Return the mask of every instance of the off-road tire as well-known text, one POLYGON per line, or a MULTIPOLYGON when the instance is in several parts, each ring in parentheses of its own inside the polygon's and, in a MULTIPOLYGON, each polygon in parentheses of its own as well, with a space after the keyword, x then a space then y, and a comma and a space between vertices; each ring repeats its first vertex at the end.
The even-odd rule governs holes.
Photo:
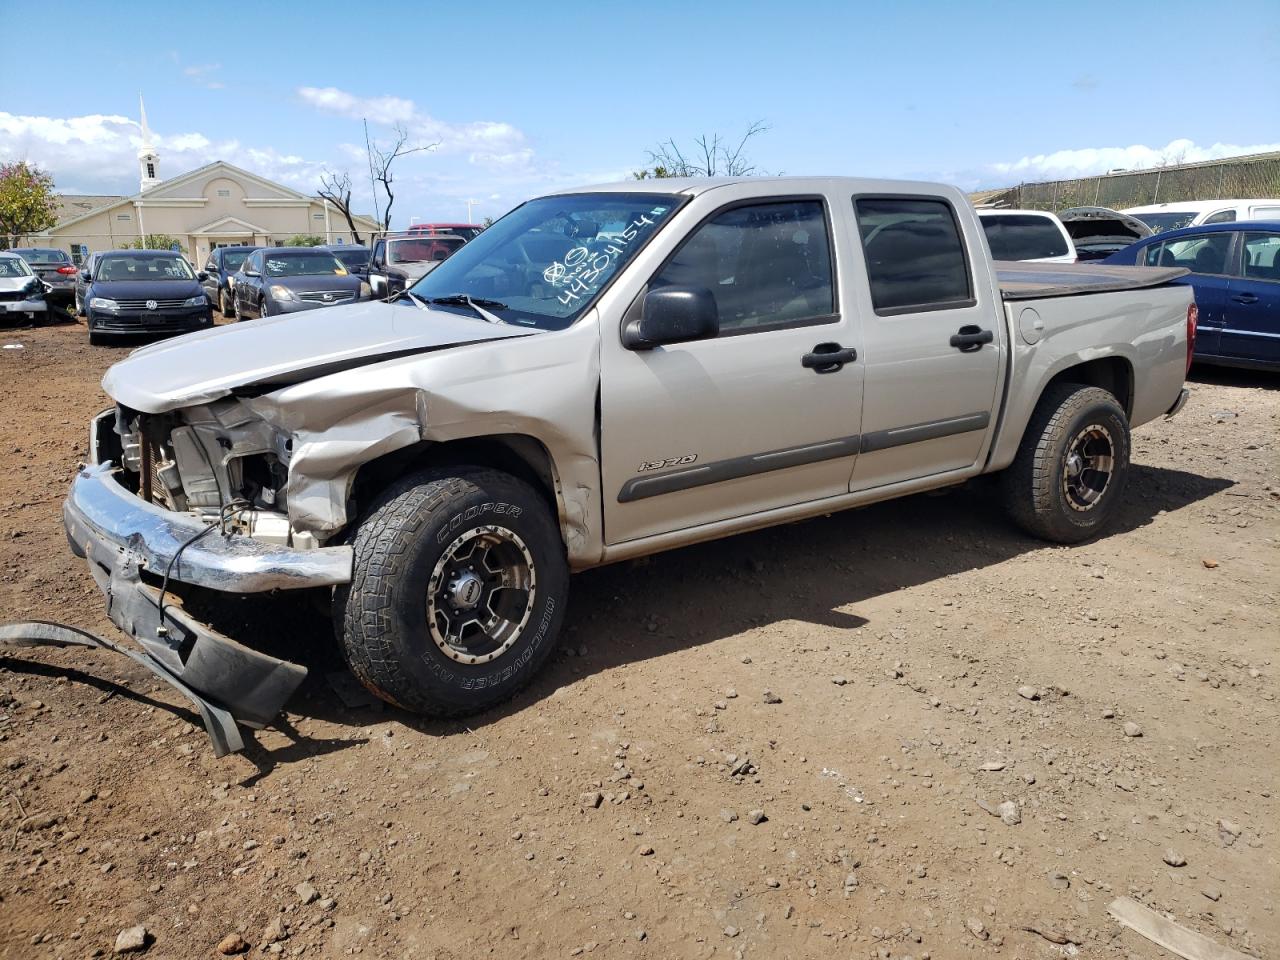
POLYGON ((1042 539, 1062 543, 1080 543, 1100 534, 1109 524, 1120 504, 1128 474, 1130 454, 1130 432, 1126 413, 1113 394, 1100 388, 1063 382, 1048 389, 1039 401, 1028 424, 1015 460, 1001 477, 1005 506, 1013 520, 1027 532, 1042 539), (1110 477, 1092 505, 1073 505, 1068 489, 1068 456, 1075 442, 1091 427, 1099 428, 1112 449, 1110 477))
POLYGON ((359 522, 353 540, 353 581, 334 592, 334 619, 349 666, 357 678, 376 695, 403 708, 438 718, 477 713, 511 697, 530 680, 554 648, 563 619, 568 587, 568 568, 557 524, 544 499, 528 485, 507 474, 484 468, 454 467, 423 471, 386 490, 359 522), (534 599, 526 621, 511 646, 488 663, 465 663, 447 655, 432 637, 428 623, 428 591, 434 568, 456 536, 482 525, 500 526, 516 534, 528 549, 535 574, 534 599))

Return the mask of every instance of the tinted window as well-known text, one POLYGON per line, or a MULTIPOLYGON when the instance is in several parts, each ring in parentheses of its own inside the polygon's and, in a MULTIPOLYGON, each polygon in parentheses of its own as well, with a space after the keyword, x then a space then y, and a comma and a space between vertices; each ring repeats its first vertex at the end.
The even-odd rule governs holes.
POLYGON ((247 258, 250 253, 247 251, 227 251, 222 254, 222 262, 225 270, 233 272, 238 270, 247 258))
POLYGON ((857 198, 854 204, 866 259, 873 305, 877 312, 948 308, 973 304, 973 298, 964 246, 950 205, 942 200, 896 198, 857 198))
POLYGON ((980 219, 994 259, 1017 261, 1067 256, 1070 252, 1065 239, 1056 223, 1048 217, 1032 215, 1009 214, 1005 215, 982 215, 980 219))
POLYGON ((1143 265, 1181 267, 1200 274, 1227 274, 1227 259, 1232 233, 1223 231, 1199 236, 1184 237, 1152 244, 1145 249, 1142 260, 1143 265))
POLYGON ((1243 273, 1245 278, 1280 282, 1280 234, 1256 233, 1244 234, 1243 273))
POLYGON ((653 280, 650 289, 675 285, 710 289, 718 306, 721 334, 756 330, 831 318, 835 312, 830 250, 823 202, 815 199, 735 207, 702 224, 671 258, 653 280))
POLYGON ((70 262, 70 256, 65 252, 58 249, 33 249, 26 248, 14 250, 30 264, 44 265, 63 264, 70 262))
POLYGON ((265 274, 270 276, 346 275, 346 270, 331 253, 320 251, 314 252, 268 253, 265 258, 265 274))
POLYGON ((1225 222, 1234 222, 1236 219, 1236 214, 1234 210, 1229 209, 1216 212, 1208 217, 1202 222, 1209 224, 1225 222))
POLYGON ((334 255, 349 269, 361 269, 365 267, 369 260, 369 251, 364 248, 353 248, 351 249, 333 251, 334 255))
POLYGON ((104 257, 98 266, 95 279, 104 282, 127 281, 152 281, 193 280, 194 275, 186 261, 180 257, 104 257))

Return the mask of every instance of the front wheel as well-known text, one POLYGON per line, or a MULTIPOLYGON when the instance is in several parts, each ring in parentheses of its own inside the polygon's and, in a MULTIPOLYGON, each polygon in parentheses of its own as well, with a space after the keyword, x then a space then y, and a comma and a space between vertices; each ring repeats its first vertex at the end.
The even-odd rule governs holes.
POLYGON ((1063 543, 1078 543, 1100 534, 1109 523, 1119 505, 1128 475, 1130 455, 1130 431, 1125 411, 1110 392, 1096 387, 1066 383, 1048 389, 1036 406, 1015 460, 1002 476, 1006 506, 1013 519, 1026 531, 1043 539, 1063 543))
POLYGON ((553 650, 563 618, 568 588, 568 566, 552 511, 532 487, 506 474, 479 468, 453 468, 422 472, 387 491, 360 522, 353 539, 354 559, 352 582, 335 593, 335 620, 351 670, 373 693, 401 707, 434 716, 456 716, 479 712, 509 698, 527 683, 553 650))

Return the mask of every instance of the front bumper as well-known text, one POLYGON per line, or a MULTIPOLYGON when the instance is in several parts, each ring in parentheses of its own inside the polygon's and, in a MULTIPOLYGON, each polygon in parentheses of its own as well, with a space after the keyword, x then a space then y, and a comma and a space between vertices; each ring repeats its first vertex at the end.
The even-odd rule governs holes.
POLYGON ((360 302, 358 298, 349 298, 330 302, 303 300, 283 301, 272 298, 272 315, 297 313, 317 309, 338 306, 349 305, 360 302))
POLYGON ((262 727, 276 715, 306 675, 306 668, 245 647, 192 617, 182 609, 179 599, 159 586, 166 579, 225 592, 244 593, 343 584, 351 579, 352 551, 347 545, 307 551, 276 546, 239 535, 228 536, 189 515, 175 513, 147 503, 116 482, 117 469, 109 462, 86 467, 76 477, 64 506, 64 524, 71 549, 86 560, 92 575, 106 596, 108 613, 114 624, 141 645, 144 664, 199 704, 217 756, 243 747, 238 731, 220 715, 250 727, 262 727))
POLYGON ((35 298, 20 301, 0 301, 0 315, 12 313, 43 313, 49 308, 45 298, 35 298))
POLYGON ((104 311, 91 309, 89 313, 89 329, 95 333, 113 333, 122 335, 161 332, 188 332, 205 328, 214 324, 211 307, 204 307, 153 311, 104 311))

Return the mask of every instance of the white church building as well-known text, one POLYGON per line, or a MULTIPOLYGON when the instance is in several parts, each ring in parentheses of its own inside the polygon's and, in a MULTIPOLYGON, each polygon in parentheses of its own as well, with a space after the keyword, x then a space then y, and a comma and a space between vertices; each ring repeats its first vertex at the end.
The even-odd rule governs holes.
MULTIPOLYGON (((329 204, 220 160, 167 180, 160 179, 161 160, 148 127, 144 105, 140 101, 142 141, 138 154, 140 185, 134 196, 60 195, 59 222, 46 233, 31 237, 28 243, 65 249, 79 262, 87 253, 115 249, 149 235, 163 235, 173 238, 193 264, 203 264, 213 248, 230 244, 278 245, 295 236, 321 237, 325 243, 346 244, 357 242, 344 216, 329 204)), ((379 226, 371 217, 355 216, 359 240, 366 243, 379 226)))

